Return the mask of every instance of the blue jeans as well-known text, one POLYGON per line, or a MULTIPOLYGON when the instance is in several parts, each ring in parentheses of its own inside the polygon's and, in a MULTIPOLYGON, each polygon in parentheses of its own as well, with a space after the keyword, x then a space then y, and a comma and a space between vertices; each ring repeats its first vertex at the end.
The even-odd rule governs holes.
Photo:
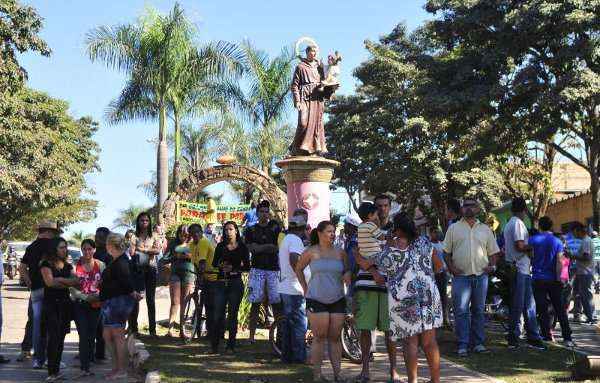
POLYGON ((282 339, 281 337, 282 361, 288 363, 304 363, 307 357, 305 338, 307 330, 306 303, 303 295, 295 295, 281 294, 283 306, 283 312, 286 319, 281 328, 282 339))
POLYGON ((90 367, 90 362, 94 360, 95 342, 97 328, 100 320, 100 308, 92 308, 88 303, 82 302, 78 302, 73 305, 74 311, 74 317, 79 337, 79 356, 81 368, 82 371, 89 371, 90 367))
POLYGON ((488 274, 481 275, 455 276, 452 283, 452 296, 455 313, 455 330, 458 341, 458 349, 464 349, 473 346, 483 345, 485 341, 485 318, 484 314, 486 297, 488 286, 488 274))
POLYGON ((588 321, 595 320, 595 309, 593 301, 593 275, 589 275, 577 274, 576 277, 578 291, 582 307, 588 321))
POLYGON ((45 353, 46 349, 46 334, 42 330, 42 316, 43 308, 44 288, 39 288, 41 289, 32 290, 30 294, 30 299, 32 304, 33 318, 32 333, 34 353, 34 359, 38 361, 40 364, 44 364, 46 357, 45 353))
POLYGON ((520 335, 520 319, 522 314, 524 316, 528 340, 541 340, 540 332, 537 320, 535 300, 533 295, 532 280, 531 275, 521 273, 517 272, 512 284, 512 292, 510 310, 509 336, 513 337, 513 339, 519 339, 520 335))

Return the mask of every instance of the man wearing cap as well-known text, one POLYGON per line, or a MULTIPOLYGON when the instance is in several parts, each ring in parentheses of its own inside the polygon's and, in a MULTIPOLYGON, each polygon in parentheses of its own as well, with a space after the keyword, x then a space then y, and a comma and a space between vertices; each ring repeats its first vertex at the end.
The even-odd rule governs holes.
POLYGON ((30 301, 32 317, 27 323, 31 322, 31 330, 32 342, 34 350, 33 365, 33 369, 42 369, 46 358, 45 353, 46 341, 41 328, 42 311, 42 307, 44 292, 44 285, 40 270, 39 265, 44 255, 50 251, 53 239, 57 237, 61 232, 56 222, 45 220, 38 224, 38 234, 37 239, 30 244, 27 248, 19 266, 19 271, 30 291, 30 301))
POLYGON ((454 277, 452 285, 452 296, 455 313, 455 330, 458 341, 458 355, 464 357, 468 355, 469 345, 473 345, 473 352, 478 353, 489 352, 485 346, 485 318, 484 314, 485 302, 488 286, 488 274, 495 271, 497 257, 500 252, 491 228, 477 219, 481 210, 478 201, 474 198, 465 198, 462 207, 462 218, 448 228, 444 241, 444 252, 448 255, 446 259, 448 268, 454 277))
MULTIPOLYGON (((303 215, 295 215, 290 218, 288 224, 288 231, 279 247, 280 281, 278 287, 283 306, 283 312, 286 319, 282 328, 282 361, 288 363, 304 363, 306 359, 305 337, 307 328, 306 305, 302 288, 295 272, 297 262, 304 250, 304 245, 301 237, 305 231, 307 223, 303 215)), ((308 267, 305 271, 305 278, 310 280, 310 272, 308 267)))

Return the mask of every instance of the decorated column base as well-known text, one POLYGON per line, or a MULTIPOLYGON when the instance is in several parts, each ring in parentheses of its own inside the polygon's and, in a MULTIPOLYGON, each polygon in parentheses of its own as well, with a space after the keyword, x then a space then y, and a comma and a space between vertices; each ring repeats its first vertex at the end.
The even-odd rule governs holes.
POLYGON ((277 166, 282 169, 283 175, 287 186, 288 216, 292 216, 295 209, 302 208, 308 210, 308 223, 310 227, 315 228, 319 222, 330 219, 330 202, 331 194, 329 186, 334 173, 334 169, 339 166, 339 162, 321 157, 311 156, 297 156, 293 157, 289 157, 276 163, 277 166))

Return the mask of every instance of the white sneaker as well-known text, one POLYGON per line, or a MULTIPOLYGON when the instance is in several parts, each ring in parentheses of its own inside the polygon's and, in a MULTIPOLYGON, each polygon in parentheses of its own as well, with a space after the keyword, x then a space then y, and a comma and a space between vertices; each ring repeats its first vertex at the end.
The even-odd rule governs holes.
POLYGON ((32 364, 32 368, 35 369, 43 369, 44 367, 42 363, 41 363, 37 360, 33 360, 32 364))
POLYGON ((483 345, 478 345, 473 348, 473 352, 478 353, 489 353, 490 351, 483 345))
POLYGON ((564 342, 564 346, 568 348, 572 348, 576 347, 575 343, 571 340, 564 342))

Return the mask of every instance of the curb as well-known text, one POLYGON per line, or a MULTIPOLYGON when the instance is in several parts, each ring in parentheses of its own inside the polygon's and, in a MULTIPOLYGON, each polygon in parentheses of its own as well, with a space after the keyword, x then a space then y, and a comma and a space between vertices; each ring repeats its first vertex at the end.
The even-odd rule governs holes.
MULTIPOLYGON (((145 344, 134 336, 130 335, 127 339, 127 346, 129 353, 130 358, 130 362, 134 370, 142 373, 141 368, 150 356, 149 352, 146 349, 145 344)), ((159 371, 155 370, 146 373, 144 378, 145 383, 160 383, 160 378, 159 371)))

